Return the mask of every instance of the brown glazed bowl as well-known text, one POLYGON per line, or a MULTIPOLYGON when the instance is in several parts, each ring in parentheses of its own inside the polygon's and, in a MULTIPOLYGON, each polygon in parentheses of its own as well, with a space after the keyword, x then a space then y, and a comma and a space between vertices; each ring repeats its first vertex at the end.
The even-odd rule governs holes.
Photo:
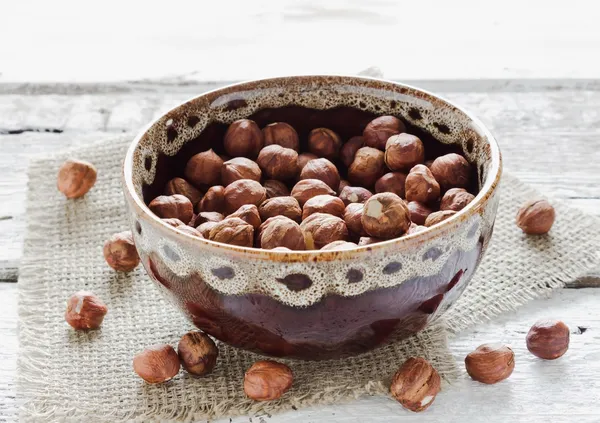
POLYGON ((124 163, 124 190, 136 246, 149 276, 164 293, 203 331, 230 345, 275 356, 317 360, 357 354, 420 331, 446 311, 465 289, 482 258, 491 236, 499 198, 497 189, 501 173, 501 156, 494 138, 481 122, 457 106, 428 92, 398 83, 359 77, 333 76, 300 76, 253 81, 229 86, 203 94, 173 109, 152 123, 131 144, 124 163), (352 250, 283 252, 232 246, 194 237, 165 224, 150 211, 145 202, 159 195, 168 179, 182 174, 186 158, 211 147, 221 154, 221 142, 228 124, 240 118, 252 117, 261 128, 270 122, 284 121, 296 128, 302 142, 311 128, 326 126, 340 134, 344 140, 359 133, 374 116, 389 114, 402 118, 411 132, 421 136, 428 152, 436 154, 459 150, 475 165, 474 185, 480 192, 467 207, 449 219, 422 232, 352 250), (433 137, 443 144, 432 144, 433 137))

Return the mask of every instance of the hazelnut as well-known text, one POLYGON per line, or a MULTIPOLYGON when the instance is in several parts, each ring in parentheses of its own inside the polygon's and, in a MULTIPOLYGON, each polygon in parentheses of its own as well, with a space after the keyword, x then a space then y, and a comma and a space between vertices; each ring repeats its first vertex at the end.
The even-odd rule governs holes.
POLYGON ((300 173, 306 164, 310 161, 318 158, 317 156, 311 153, 302 153, 298 155, 297 164, 297 169, 299 175, 300 173))
POLYGON ((415 165, 410 171, 406 178, 405 189, 406 200, 410 202, 413 201, 418 201, 425 204, 434 203, 439 200, 440 194, 440 187, 430 170, 425 165, 415 165))
POLYGON ((65 314, 65 320, 70 326, 77 330, 82 330, 99 329, 108 310, 106 305, 93 293, 84 291, 79 291, 72 295, 67 302, 67 308, 65 314))
POLYGON ((251 225, 255 230, 258 229, 261 224, 261 219, 258 208, 253 204, 242 205, 238 210, 226 217, 228 218, 239 218, 244 221, 251 225))
POLYGON ((225 135, 223 143, 226 153, 233 157, 242 157, 255 158, 263 147, 264 143, 263 134, 255 122, 247 119, 242 119, 234 122, 229 126, 225 135))
POLYGON ((352 203, 363 203, 369 198, 373 195, 370 191, 365 188, 361 187, 356 187, 348 186, 343 189, 339 195, 339 197, 343 202, 346 206, 352 203))
POLYGON ((375 193, 389 192, 393 193, 403 198, 405 197, 405 185, 407 174, 400 172, 388 172, 378 179, 375 183, 375 193))
POLYGON ((433 211, 423 203, 416 201, 412 201, 407 204, 410 213, 410 217, 411 221, 417 225, 424 225, 427 218, 433 211))
MULTIPOLYGON (((254 230, 252 225, 239 218, 227 218, 219 222, 215 222, 210 231, 208 237, 210 240, 223 243, 245 247, 253 247, 253 242, 254 230)), ((202 234, 201 226, 198 228, 202 234)))
POLYGON ((323 157, 332 160, 338 157, 342 142, 339 136, 331 130, 326 128, 314 128, 308 135, 308 150, 319 157, 323 157))
POLYGON ((340 177, 337 168, 332 162, 325 158, 318 158, 310 161, 305 165, 300 174, 300 180, 309 179, 317 179, 326 183, 332 190, 336 190, 338 188, 340 181, 340 177))
POLYGON ((140 262, 140 258, 136 249, 131 231, 125 231, 112 235, 105 243, 103 249, 104 257, 109 266, 113 268, 114 270, 126 272, 133 270, 140 262))
POLYGON ((483 344, 474 351, 468 354, 465 359, 465 364, 467 372, 471 378, 479 382, 487 384, 494 384, 507 378, 512 374, 515 365, 514 356, 514 352, 507 346, 500 344, 483 344))
POLYGON ((204 196, 197 206, 198 212, 216 212, 221 213, 225 211, 225 187, 218 185, 209 188, 204 196))
POLYGON ((178 194, 183 195, 189 199, 194 206, 200 201, 202 197, 202 193, 192 185, 183 178, 176 177, 172 179, 167 183, 165 187, 164 192, 167 196, 178 194))
POLYGON ((289 252, 293 251, 286 247, 276 247, 270 250, 273 251, 277 251, 285 252, 289 252))
POLYGON ((352 242, 344 241, 335 241, 328 244, 321 248, 322 252, 324 250, 348 250, 353 249, 358 247, 358 245, 352 242))
POLYGON ((341 179, 337 189, 335 193, 339 196, 344 188, 347 186, 350 186, 350 184, 347 180, 341 179))
MULTIPOLYGON (((187 225, 180 220, 176 218, 165 218, 160 220, 164 221, 163 222, 171 226, 176 228, 180 226, 184 226, 187 225)), ((193 218, 192 221, 194 220, 193 218)))
POLYGON ((526 203, 519 210, 516 218, 517 224, 525 234, 539 235, 545 234, 550 231, 555 219, 555 211, 552 205, 547 200, 534 200, 526 203))
POLYGON ((410 226, 405 235, 409 235, 423 231, 428 228, 424 227, 426 226, 419 225, 413 222, 410 226))
POLYGON ((204 238, 209 239, 210 231, 215 227, 218 222, 212 222, 208 221, 206 222, 201 224, 196 228, 204 238))
POLYGON ((189 373, 194 375, 201 376, 211 373, 215 367, 218 355, 218 350, 214 342, 209 336, 202 332, 196 331, 192 331, 184 335, 180 340, 177 347, 178 354, 182 367, 189 373))
POLYGON ((385 150, 387 140, 392 136, 403 132, 406 130, 405 126, 401 120, 393 116, 381 116, 368 123, 363 132, 364 141, 366 146, 372 147, 381 150, 385 150))
POLYGON ((365 202, 363 213, 361 220, 364 229, 368 235, 379 238, 388 239, 398 237, 407 231, 411 223, 409 210, 405 202, 398 196, 392 193, 380 193, 374 195, 365 202))
POLYGON ((530 329, 526 337, 526 342, 528 350, 537 357, 547 360, 553 360, 563 356, 568 349, 570 337, 570 331, 567 325, 560 320, 543 319, 536 322, 530 329))
POLYGON ((284 216, 274 216, 266 220, 261 226, 259 230, 259 243, 262 249, 272 249, 278 247, 285 247, 291 250, 306 250, 304 236, 300 226, 298 223, 284 216))
POLYGON ((149 207, 152 212, 161 218, 177 218, 183 222, 190 222, 193 216, 193 206, 190 200, 186 197, 180 194, 176 194, 168 196, 159 196, 150 202, 149 207))
POLYGON ((335 191, 329 187, 326 183, 320 180, 316 179, 305 179, 298 182, 292 189, 291 194, 298 202, 301 207, 311 198, 317 195, 329 194, 330 195, 335 195, 335 191))
POLYGON ((258 164, 267 177, 278 180, 285 180, 293 178, 297 175, 297 163, 298 153, 294 150, 274 144, 265 147, 260 152, 257 159, 258 164))
POLYGON ((195 216, 191 223, 191 226, 197 227, 206 222, 217 222, 221 221, 225 218, 223 214, 216 212, 201 212, 195 216))
POLYGON ((423 163, 424 159, 424 147, 422 141, 416 136, 405 133, 392 136, 388 139, 385 148, 385 162, 388 168, 392 170, 407 170, 412 168, 418 164, 423 163))
POLYGON ((475 197, 474 195, 468 192, 462 188, 452 188, 446 192, 442 198, 440 205, 440 210, 453 210, 458 212, 468 205, 475 197))
POLYGON ((416 412, 421 412, 428 408, 433 402, 436 396, 441 391, 441 380, 438 373, 426 359, 418 357, 412 357, 405 361, 394 375, 391 384, 390 391, 392 396, 406 409, 416 412))
POLYGON ((384 153, 377 149, 370 147, 361 147, 356 153, 354 160, 348 169, 348 180, 353 184, 368 187, 373 186, 378 179, 384 174, 384 153))
POLYGON ((288 196, 284 197, 277 197, 268 199, 261 204, 258 209, 261 219, 264 221, 271 217, 280 215, 285 216, 295 221, 299 222, 301 221, 302 211, 297 200, 293 197, 288 196))
POLYGON ((196 154, 189 159, 185 167, 184 173, 187 180, 196 186, 205 185, 217 185, 220 183, 221 175, 221 168, 223 164, 223 160, 211 149, 197 154, 196 154))
POLYGON ((355 155, 358 150, 359 149, 364 146, 364 137, 360 136, 355 136, 351 138, 341 147, 339 155, 342 162, 346 167, 350 166, 354 160, 355 155))
POLYGON ((266 198, 266 191, 262 185, 257 181, 246 179, 242 179, 233 182, 226 187, 224 192, 225 196, 225 208, 228 213, 232 213, 238 209, 243 205, 248 204, 260 205, 266 198))
POLYGON ((280 197, 290 196, 290 192, 286 185, 280 181, 274 180, 266 180, 263 185, 266 191, 267 199, 271 198, 280 197))
POLYGON ((184 225, 176 227, 176 229, 184 233, 200 238, 204 238, 204 237, 197 229, 190 226, 184 225))
POLYGON ((133 367, 135 372, 146 382, 152 384, 166 382, 176 376, 180 368, 180 362, 179 357, 174 349, 170 345, 164 344, 150 346, 133 358, 133 367))
POLYGON ((367 235, 363 227, 362 222, 362 216, 364 208, 364 203, 351 203, 346 206, 343 218, 349 231, 358 236, 363 237, 367 235))
POLYGON ((274 144, 297 151, 299 150, 299 138, 295 129, 287 123, 281 122, 276 122, 268 125, 263 128, 262 131, 264 139, 264 145, 266 146, 274 144))
POLYGON ((237 157, 223 163, 221 170, 221 179, 224 187, 237 180, 244 179, 251 179, 260 182, 262 175, 260 167, 252 160, 242 157, 237 157))
POLYGON ((446 210, 442 211, 439 211, 431 213, 426 219, 424 224, 425 225, 423 226, 430 227, 443 221, 453 216, 456 212, 452 210, 446 210))
POLYGON ((94 165, 86 161, 74 159, 69 159, 63 163, 59 170, 57 177, 57 187, 60 192, 70 199, 82 197, 84 195, 92 188, 96 181, 97 175, 97 171, 94 165))
POLYGON ((359 238, 358 246, 364 246, 373 244, 378 243, 384 241, 384 240, 373 237, 368 237, 364 236, 359 238))
POLYGON ((443 191, 447 191, 451 188, 466 188, 469 186, 471 174, 471 167, 465 158, 458 154, 454 153, 450 153, 436 158, 432 164, 430 169, 437 182, 439 183, 443 191))
POLYGON ((344 221, 339 217, 323 213, 316 213, 309 216, 302 222, 300 226, 304 234, 307 250, 319 249, 328 244, 334 241, 341 240, 347 240, 348 236, 348 230, 344 221))
POLYGON ((269 401, 279 399, 292 386, 293 380, 293 374, 290 368, 283 364, 270 360, 262 360, 254 363, 246 372, 244 378, 244 391, 249 398, 256 401, 269 401))
POLYGON ((345 207, 344 203, 340 198, 330 195, 319 195, 310 199, 304 204, 302 214, 302 220, 315 213, 327 213, 335 216, 342 217, 344 213, 345 207))

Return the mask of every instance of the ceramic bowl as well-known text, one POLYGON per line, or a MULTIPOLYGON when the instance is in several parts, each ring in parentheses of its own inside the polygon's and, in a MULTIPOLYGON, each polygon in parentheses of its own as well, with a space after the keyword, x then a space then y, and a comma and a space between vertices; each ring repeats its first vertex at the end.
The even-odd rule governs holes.
POLYGON ((174 108, 150 124, 131 144, 124 163, 124 190, 136 246, 148 275, 156 284, 201 330, 230 345, 275 356, 318 360, 357 354, 394 340, 407 337, 423 329, 446 311, 466 288, 483 256, 491 236, 498 202, 497 189, 501 174, 501 155, 493 137, 480 121, 454 104, 426 91, 397 83, 367 78, 338 76, 301 76, 252 81, 221 88, 201 95, 174 108), (145 202, 160 194, 167 180, 182 173, 185 162, 192 154, 211 148, 221 152, 220 144, 228 124, 240 118, 252 117, 261 127, 275 121, 286 121, 297 129, 302 140, 311 128, 328 126, 346 139, 359 133, 374 116, 388 114, 398 116, 431 147, 443 152, 460 150, 475 167, 473 184, 480 192, 467 207, 449 219, 422 232, 352 250, 281 252, 232 246, 190 236, 164 223, 149 210, 145 202), (442 142, 437 147, 431 142, 434 138, 442 142))

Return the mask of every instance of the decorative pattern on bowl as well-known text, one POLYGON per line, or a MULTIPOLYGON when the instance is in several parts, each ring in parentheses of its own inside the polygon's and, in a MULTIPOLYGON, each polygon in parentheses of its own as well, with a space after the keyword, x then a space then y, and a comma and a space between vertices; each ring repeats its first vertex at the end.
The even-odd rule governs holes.
POLYGON ((279 78, 242 83, 206 93, 175 108, 154 122, 134 140, 128 152, 124 167, 124 187, 136 245, 148 274, 200 329, 231 345, 272 355, 312 359, 324 359, 360 353, 386 342, 408 336, 422 329, 445 311, 464 290, 481 260, 491 236, 498 202, 497 187, 501 173, 501 157, 493 136, 479 121, 456 106, 429 93, 396 83, 366 78, 333 76, 307 76, 279 78), (351 250, 278 252, 233 246, 195 238, 178 231, 154 216, 144 204, 143 195, 167 181, 160 179, 166 163, 195 149, 209 149, 211 139, 220 142, 217 134, 210 134, 214 123, 228 124, 266 109, 296 106, 324 110, 348 107, 380 115, 389 114, 400 116, 411 125, 430 134, 442 143, 457 145, 477 168, 479 194, 471 204, 451 218, 420 233, 351 250))

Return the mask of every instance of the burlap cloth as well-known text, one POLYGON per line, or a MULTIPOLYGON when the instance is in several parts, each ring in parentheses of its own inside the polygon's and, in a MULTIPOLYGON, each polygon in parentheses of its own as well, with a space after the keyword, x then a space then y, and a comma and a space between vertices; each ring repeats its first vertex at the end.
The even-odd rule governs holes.
POLYGON ((23 404, 20 416, 23 421, 105 421, 170 419, 182 421, 205 420, 220 416, 266 412, 271 413, 295 407, 344 401, 367 394, 386 395, 389 378, 406 357, 426 356, 448 382, 460 371, 447 347, 446 336, 545 294, 590 270, 599 263, 600 220, 556 202, 557 220, 549 236, 525 237, 514 224, 515 213, 522 202, 538 194, 506 173, 503 178, 501 201, 492 242, 486 256, 469 288, 440 323, 407 340, 355 358, 321 362, 288 361, 295 374, 294 387, 277 402, 256 403, 245 398, 242 388, 243 373, 259 356, 221 344, 218 364, 213 374, 203 378, 190 377, 183 370, 171 383, 154 386, 146 385, 132 370, 132 356, 146 346, 158 343, 176 344, 180 336, 192 327, 175 308, 166 302, 140 267, 130 274, 113 272, 104 261, 101 247, 112 233, 127 229, 120 178, 122 160, 131 137, 123 136, 73 151, 33 161, 29 170, 27 234, 19 282, 20 351, 18 367, 18 398, 23 404), (107 303, 109 310, 101 330, 88 333, 74 332, 64 321, 65 300, 74 292, 83 289, 93 291, 107 303), (93 162, 98 168, 97 184, 82 200, 66 200, 55 188, 55 175, 60 164, 70 155, 93 162))

